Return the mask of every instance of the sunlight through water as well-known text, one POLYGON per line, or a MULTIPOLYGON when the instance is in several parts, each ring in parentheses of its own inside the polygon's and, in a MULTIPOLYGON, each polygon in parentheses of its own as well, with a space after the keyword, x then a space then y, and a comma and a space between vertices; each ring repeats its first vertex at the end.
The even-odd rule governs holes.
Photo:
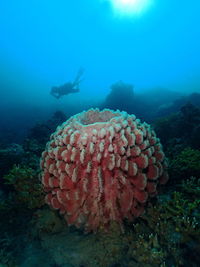
POLYGON ((153 0, 109 0, 107 1, 111 2, 113 8, 116 13, 120 15, 140 15, 144 13, 150 6, 151 5, 153 0))

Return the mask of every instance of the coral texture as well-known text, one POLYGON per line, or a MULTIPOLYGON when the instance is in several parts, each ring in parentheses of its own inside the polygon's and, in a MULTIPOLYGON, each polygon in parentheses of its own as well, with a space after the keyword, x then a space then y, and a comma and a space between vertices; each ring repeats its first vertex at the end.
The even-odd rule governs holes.
POLYGON ((166 183, 168 177, 166 160, 160 143, 154 132, 147 123, 142 123, 133 115, 129 115, 124 112, 114 111, 107 109, 100 111, 97 108, 86 111, 72 117, 61 125, 57 129, 51 136, 50 140, 47 144, 46 149, 42 154, 41 162, 42 174, 42 181, 44 188, 47 193, 46 198, 46 202, 55 209, 59 210, 64 216, 69 225, 73 224, 79 227, 83 225, 86 231, 96 231, 100 226, 107 227, 111 221, 116 221, 121 225, 124 218, 130 220, 142 214, 144 210, 145 204, 149 198, 157 194, 157 185, 166 183))

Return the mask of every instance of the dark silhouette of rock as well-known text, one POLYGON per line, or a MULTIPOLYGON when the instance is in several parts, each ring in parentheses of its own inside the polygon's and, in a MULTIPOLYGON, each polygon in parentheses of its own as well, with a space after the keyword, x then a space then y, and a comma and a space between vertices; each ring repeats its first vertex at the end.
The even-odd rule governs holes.
POLYGON ((124 83, 125 82, 120 81, 118 82, 117 82, 111 86, 111 91, 107 97, 106 97, 105 101, 102 105, 101 108, 106 108, 115 109, 113 110, 119 109, 120 111, 124 111, 131 112, 132 110, 134 98, 133 85, 124 83))

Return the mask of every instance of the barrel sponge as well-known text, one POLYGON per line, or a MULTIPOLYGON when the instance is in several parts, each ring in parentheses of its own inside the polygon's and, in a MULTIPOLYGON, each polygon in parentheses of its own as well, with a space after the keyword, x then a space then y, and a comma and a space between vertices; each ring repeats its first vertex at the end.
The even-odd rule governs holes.
POLYGON ((133 115, 129 115, 125 112, 116 111, 105 109, 101 111, 98 109, 91 109, 73 116, 56 129, 56 130, 51 136, 41 157, 42 181, 43 186, 46 193, 46 203, 63 214, 68 224, 83 228, 87 231, 96 231, 100 226, 107 228, 111 221, 117 221, 122 227, 124 219, 132 220, 136 217, 140 216, 144 211, 145 205, 149 199, 157 194, 158 185, 166 182, 168 178, 167 169, 167 163, 160 142, 155 133, 147 123, 142 123, 133 115))

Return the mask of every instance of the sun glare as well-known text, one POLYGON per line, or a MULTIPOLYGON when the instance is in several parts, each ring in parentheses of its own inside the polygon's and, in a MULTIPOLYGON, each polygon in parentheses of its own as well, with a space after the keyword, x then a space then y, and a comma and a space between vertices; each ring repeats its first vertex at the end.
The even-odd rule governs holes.
POLYGON ((111 3, 115 11, 120 14, 125 15, 138 15, 142 13, 149 7, 152 2, 152 0, 109 0, 111 3))

